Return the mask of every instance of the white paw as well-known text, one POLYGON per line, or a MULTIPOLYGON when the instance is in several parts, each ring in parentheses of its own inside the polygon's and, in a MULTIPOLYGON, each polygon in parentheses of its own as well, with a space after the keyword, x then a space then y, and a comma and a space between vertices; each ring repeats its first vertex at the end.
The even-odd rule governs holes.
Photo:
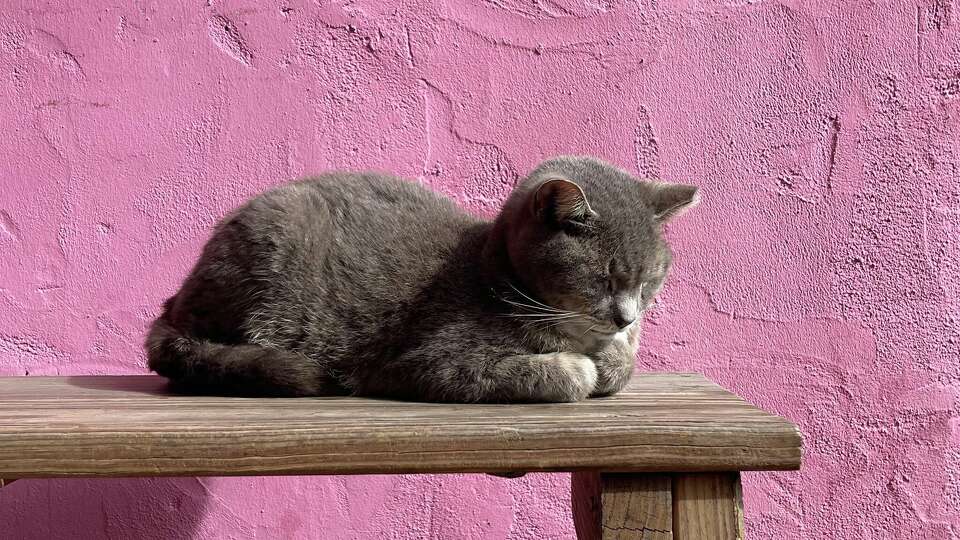
POLYGON ((576 353, 561 352, 556 354, 555 360, 567 375, 572 384, 572 388, 569 389, 572 398, 576 400, 584 399, 594 391, 597 381, 598 375, 596 367, 592 359, 585 355, 576 353))

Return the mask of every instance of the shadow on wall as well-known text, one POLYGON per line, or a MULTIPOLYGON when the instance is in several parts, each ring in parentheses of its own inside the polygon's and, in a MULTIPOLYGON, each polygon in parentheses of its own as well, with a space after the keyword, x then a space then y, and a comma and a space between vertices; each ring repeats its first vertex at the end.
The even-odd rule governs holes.
POLYGON ((194 478, 141 478, 137 479, 89 479, 21 480, 0 490, 0 538, 4 531, 16 531, 18 540, 34 540, 134 538, 145 540, 200 538, 199 531, 209 496, 206 486, 194 478))

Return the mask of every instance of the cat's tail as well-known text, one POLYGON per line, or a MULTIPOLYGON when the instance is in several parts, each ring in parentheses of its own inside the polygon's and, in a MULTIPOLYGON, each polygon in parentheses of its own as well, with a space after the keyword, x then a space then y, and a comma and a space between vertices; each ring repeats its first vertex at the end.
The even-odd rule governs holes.
POLYGON ((227 345, 196 338, 185 334, 173 326, 164 314, 152 324, 146 342, 148 367, 160 375, 168 378, 178 390, 190 392, 250 396, 310 396, 340 393, 319 364, 298 353, 252 344, 227 345))

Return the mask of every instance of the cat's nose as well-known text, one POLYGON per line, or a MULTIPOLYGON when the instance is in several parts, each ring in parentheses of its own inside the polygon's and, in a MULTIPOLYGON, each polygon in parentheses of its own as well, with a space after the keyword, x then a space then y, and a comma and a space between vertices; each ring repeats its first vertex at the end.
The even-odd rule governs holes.
POLYGON ((613 316, 613 322, 619 329, 623 329, 627 327, 632 324, 636 320, 636 316, 632 316, 631 314, 625 314, 620 312, 616 312, 613 316))
POLYGON ((618 329, 624 329, 633 323, 639 315, 638 309, 639 307, 636 299, 629 296, 622 296, 615 301, 611 314, 612 322, 616 325, 618 329))

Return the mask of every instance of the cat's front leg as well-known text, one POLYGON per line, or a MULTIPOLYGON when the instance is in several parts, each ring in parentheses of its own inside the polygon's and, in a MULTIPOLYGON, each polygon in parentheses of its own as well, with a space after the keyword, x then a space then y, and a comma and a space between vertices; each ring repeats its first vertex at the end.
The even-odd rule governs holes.
POLYGON ((639 343, 640 325, 639 321, 620 335, 615 336, 605 347, 591 355, 597 369, 597 382, 591 396, 596 397, 611 395, 621 390, 628 382, 634 370, 637 347, 639 343))
POLYGON ((497 393, 505 392, 514 399, 524 401, 568 402, 584 400, 594 392, 598 376, 598 371, 593 359, 583 354, 571 352, 558 352, 554 353, 529 354, 506 357, 496 364, 496 377, 501 387, 497 393))
POLYGON ((416 377, 419 383, 418 397, 434 401, 476 402, 571 402, 586 399, 594 390, 597 378, 597 368, 593 359, 584 354, 569 352, 497 355, 481 354, 474 351, 441 356, 412 355, 399 367, 407 373, 419 372, 416 377))

